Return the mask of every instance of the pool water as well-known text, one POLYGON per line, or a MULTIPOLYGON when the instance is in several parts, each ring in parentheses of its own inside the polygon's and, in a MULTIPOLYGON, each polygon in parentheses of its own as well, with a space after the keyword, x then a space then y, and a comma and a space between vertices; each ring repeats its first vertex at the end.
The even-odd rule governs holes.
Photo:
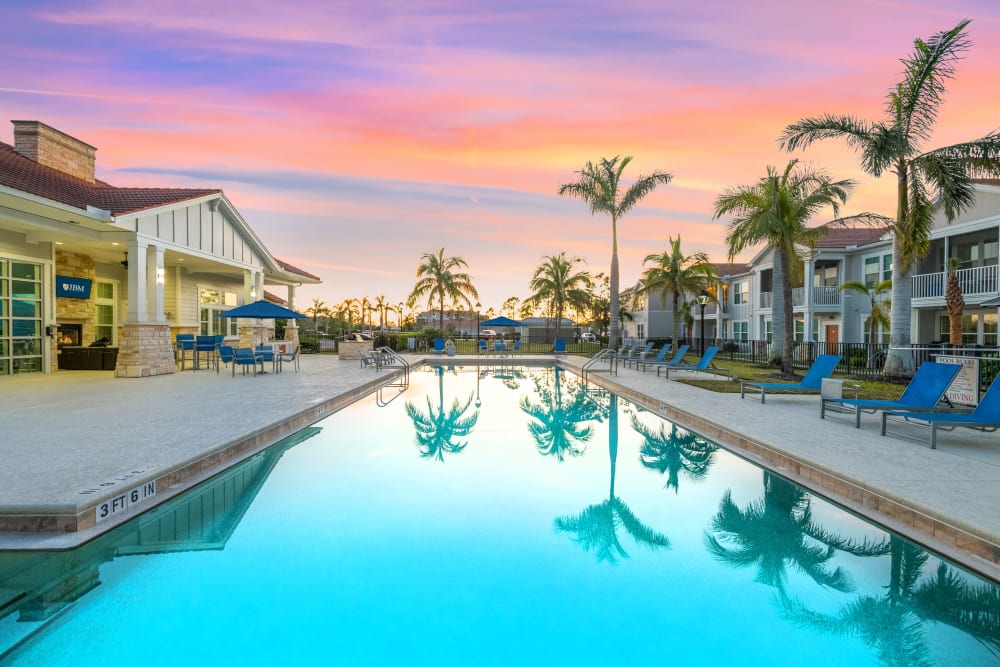
POLYGON ((0 663, 18 665, 332 664, 339 665, 955 665, 994 665, 1000 663, 1000 594, 997 587, 646 411, 561 371, 514 367, 440 369, 415 371, 408 391, 363 400, 72 553, 0 553, 0 663))

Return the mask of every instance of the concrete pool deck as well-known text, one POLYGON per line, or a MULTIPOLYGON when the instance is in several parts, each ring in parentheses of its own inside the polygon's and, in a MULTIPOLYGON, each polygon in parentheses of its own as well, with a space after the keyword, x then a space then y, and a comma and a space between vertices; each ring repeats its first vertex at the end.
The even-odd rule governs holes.
MULTIPOLYGON (((69 549, 135 516, 267 446, 392 382, 392 370, 361 369, 358 361, 342 361, 330 355, 309 355, 302 358, 302 369, 257 377, 203 370, 136 380, 116 379, 106 372, 66 371, 49 375, 0 379, 0 458, 0 549, 69 549), (98 519, 101 506, 109 516, 98 519)), ((671 374, 671 380, 621 366, 615 376, 603 364, 589 379, 767 466, 853 510, 857 511, 1000 582, 1000 436, 965 429, 940 435, 937 451, 922 443, 894 436, 880 437, 878 416, 864 416, 860 431, 844 421, 820 420, 817 396, 770 396, 764 406, 758 398, 711 392, 676 381, 686 374, 671 374)), ((551 357, 534 355, 483 362, 534 364, 552 362, 551 357)), ((577 373, 586 357, 563 357, 558 362, 577 373)), ((452 364, 478 363, 475 357, 446 358, 452 364)), ((425 357, 410 355, 406 358, 416 368, 425 357)), ((390 395, 399 389, 384 387, 390 395)))

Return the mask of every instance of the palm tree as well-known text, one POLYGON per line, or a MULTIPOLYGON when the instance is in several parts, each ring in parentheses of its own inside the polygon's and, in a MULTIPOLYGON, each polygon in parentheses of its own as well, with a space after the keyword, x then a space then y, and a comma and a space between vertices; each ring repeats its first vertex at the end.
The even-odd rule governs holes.
POLYGON ((560 517, 554 520, 555 531, 572 535, 572 539, 587 551, 594 550, 597 560, 615 564, 618 558, 627 558, 628 554, 619 541, 617 531, 622 527, 637 543, 644 544, 653 549, 670 548, 670 541, 668 537, 643 524, 632 512, 630 508, 615 494, 615 477, 618 448, 618 419, 617 396, 611 393, 608 414, 609 426, 610 487, 608 499, 598 504, 588 506, 582 513, 574 517, 560 517))
POLYGON ((440 248, 436 253, 429 252, 422 255, 421 262, 416 271, 417 281, 408 299, 410 307, 420 298, 426 296, 428 307, 433 308, 436 301, 439 312, 439 332, 444 332, 444 305, 446 297, 457 303, 465 304, 470 311, 474 305, 472 299, 478 300, 479 296, 468 273, 454 272, 457 269, 469 266, 462 257, 445 257, 444 248, 440 248))
POLYGON ((959 347, 964 346, 962 322, 965 304, 961 285, 957 275, 961 260, 956 257, 948 258, 947 267, 947 285, 945 299, 947 312, 949 320, 949 341, 952 346, 959 347))
POLYGON ((427 413, 421 412, 410 400, 405 403, 406 412, 413 422, 421 457, 435 459, 443 463, 445 453, 453 454, 461 452, 467 446, 468 442, 457 439, 469 435, 478 421, 478 410, 469 416, 465 416, 473 400, 472 393, 463 404, 457 397, 449 407, 445 408, 443 392, 443 377, 444 367, 438 366, 435 370, 439 377, 438 407, 433 406, 430 396, 426 397, 427 413))
POLYGON ((592 287, 592 279, 587 271, 575 271, 575 267, 584 261, 577 257, 567 258, 564 251, 554 256, 544 256, 542 263, 535 269, 528 286, 534 292, 525 300, 533 304, 546 304, 554 317, 556 336, 559 332, 565 310, 568 306, 578 310, 586 306, 590 296, 587 290, 592 287))
POLYGON ((375 298, 374 307, 379 314, 379 327, 380 331, 383 331, 385 327, 387 318, 387 312, 391 307, 391 306, 384 295, 380 295, 375 298))
POLYGON ((681 321, 679 302, 684 294, 695 294, 712 286, 716 280, 714 270, 706 252, 697 252, 691 255, 684 255, 681 249, 681 239, 679 235, 676 240, 668 236, 669 250, 647 255, 644 260, 644 264, 652 262, 653 266, 644 270, 638 294, 658 293, 665 307, 668 295, 671 299, 673 319, 672 342, 675 350, 679 345, 681 321))
MULTIPOLYGON (((647 176, 639 176, 634 183, 623 190, 621 174, 632 159, 631 155, 621 158, 617 156, 611 159, 602 158, 596 165, 588 161, 581 171, 575 172, 581 177, 579 181, 561 185, 558 191, 559 195, 579 198, 588 204, 592 214, 603 213, 610 215, 612 223, 612 249, 610 271, 610 313, 617 314, 619 310, 619 271, 617 225, 618 221, 659 185, 669 184, 673 175, 657 171, 647 176)), ((619 335, 619 321, 613 316, 610 321, 609 344, 612 348, 616 347, 619 335)))
POLYGON ((342 302, 339 308, 339 313, 346 316, 347 322, 346 330, 349 331, 353 328, 353 316, 359 313, 359 300, 352 298, 348 298, 342 302))
POLYGON ((885 366, 886 375, 911 376, 915 369, 910 344, 912 286, 909 276, 915 261, 927 254, 935 200, 950 221, 974 202, 973 177, 1000 175, 1000 132, 994 131, 978 139, 922 153, 922 145, 932 136, 946 82, 954 77, 957 62, 971 45, 964 31, 970 20, 964 20, 950 30, 936 34, 927 41, 915 40, 913 53, 903 60, 904 78, 890 90, 887 98, 885 120, 878 122, 863 121, 850 116, 825 115, 800 120, 786 127, 780 139, 782 146, 790 151, 807 147, 815 141, 830 138, 844 138, 848 146, 861 153, 861 169, 876 178, 888 171, 895 172, 897 181, 897 210, 895 220, 888 221, 893 230, 893 250, 890 347, 885 366))
POLYGON ((501 313, 506 316, 512 319, 516 319, 518 311, 520 300, 517 296, 511 296, 504 301, 501 307, 501 313))
POLYGON ((822 227, 807 228, 806 223, 825 207, 831 207, 835 218, 839 213, 839 205, 845 202, 855 182, 849 180, 833 181, 822 170, 796 169, 798 161, 792 159, 780 175, 774 166, 767 166, 767 176, 754 185, 729 188, 715 200, 715 219, 728 215, 734 216, 728 227, 727 241, 730 262, 738 253, 764 242, 774 250, 774 279, 775 289, 772 313, 774 337, 770 363, 780 365, 784 374, 793 374, 793 346, 794 328, 792 294, 792 261, 798 259, 797 245, 811 246, 825 233, 829 225, 843 223, 837 219, 822 227))
POLYGON ((305 313, 312 316, 313 325, 313 330, 317 331, 317 320, 319 316, 324 316, 329 314, 329 310, 326 305, 325 301, 318 298, 314 298, 312 304, 309 308, 305 309, 305 313))
POLYGON ((870 303, 871 314, 869 324, 869 344, 874 345, 877 341, 877 328, 880 324, 884 330, 890 327, 890 319, 887 309, 890 305, 890 301, 880 297, 891 291, 892 285, 892 280, 885 280, 873 286, 859 281, 847 281, 839 286, 837 290, 852 292, 867 297, 870 303))

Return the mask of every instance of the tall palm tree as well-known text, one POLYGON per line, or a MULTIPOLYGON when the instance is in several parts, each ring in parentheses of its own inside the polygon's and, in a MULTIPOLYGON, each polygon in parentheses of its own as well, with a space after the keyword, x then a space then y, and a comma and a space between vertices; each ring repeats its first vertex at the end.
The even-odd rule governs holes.
POLYGON ((379 327, 380 331, 384 330, 387 318, 387 311, 392 308, 384 295, 378 295, 374 302, 374 307, 379 314, 379 327))
POLYGON ((588 272, 574 270, 584 261, 578 257, 567 258, 565 252, 561 252, 557 255, 544 256, 541 264, 535 269, 528 286, 534 292, 526 299, 533 304, 545 304, 553 315, 555 322, 555 330, 557 336, 567 306, 578 310, 584 308, 589 300, 590 295, 588 290, 592 287, 592 279, 588 272))
POLYGON ((963 337, 962 322, 965 304, 961 284, 958 278, 957 274, 961 261, 956 257, 948 258, 947 267, 947 285, 945 297, 946 308, 949 320, 949 341, 952 346, 960 347, 964 345, 963 337))
POLYGON ((697 252, 691 255, 684 255, 681 246, 681 236, 668 238, 669 249, 658 254, 654 253, 645 256, 644 263, 654 264, 643 272, 638 294, 658 293, 664 306, 668 295, 671 299, 671 309, 673 322, 672 341, 675 350, 679 346, 681 322, 680 301, 683 295, 695 294, 712 286, 717 279, 707 253, 697 252))
POLYGON ((642 523, 632 512, 628 505, 615 494, 615 478, 618 449, 618 417, 617 396, 611 393, 608 416, 609 431, 610 485, 608 499, 598 504, 590 505, 580 514, 574 517, 559 517, 553 522, 557 532, 573 535, 572 539, 588 551, 594 550, 597 560, 615 564, 618 558, 628 558, 627 553, 618 538, 618 529, 623 528, 637 543, 646 545, 653 549, 670 548, 669 538, 642 523))
POLYGON ((444 332, 444 306, 446 297, 457 304, 465 304, 468 309, 473 309, 473 299, 478 300, 479 296, 470 275, 456 270, 468 266, 467 262, 461 257, 446 257, 444 247, 435 252, 428 252, 422 256, 416 272, 417 281, 407 301, 411 307, 421 298, 426 296, 428 307, 433 308, 436 302, 439 312, 439 332, 444 332))
POLYGON ((877 122, 864 121, 851 116, 824 115, 800 120, 786 127, 780 138, 782 146, 790 151, 807 147, 815 141, 831 138, 844 138, 849 147, 860 153, 862 171, 877 178, 887 171, 895 172, 897 185, 897 210, 895 220, 888 221, 893 230, 892 294, 890 347, 885 366, 886 375, 911 376, 915 370, 910 338, 912 285, 909 276, 916 260, 924 256, 928 249, 935 200, 950 221, 974 202, 973 177, 1000 175, 1000 131, 994 131, 978 139, 923 152, 923 145, 932 136, 947 81, 954 77, 957 62, 972 44, 964 31, 970 20, 964 20, 950 30, 935 34, 929 40, 915 39, 913 53, 902 61, 904 68, 903 79, 887 93, 885 120, 877 122))
MULTIPOLYGON (((623 158, 617 156, 609 160, 602 157, 596 165, 588 161, 582 169, 576 172, 580 177, 578 181, 561 185, 558 191, 559 195, 575 197, 584 201, 589 205, 592 214, 604 213, 610 215, 612 223, 612 249, 610 271, 610 313, 617 314, 619 310, 619 270, 617 229, 618 221, 659 185, 669 184, 672 179, 672 174, 656 171, 646 177, 641 175, 627 188, 621 182, 621 174, 632 159, 631 155, 623 158)), ((613 315, 610 322, 609 345, 616 348, 619 335, 619 322, 613 315)))
POLYGON ((874 345, 877 341, 877 329, 880 324, 884 330, 890 328, 890 320, 887 308, 891 306, 891 301, 881 298, 887 293, 892 291, 892 280, 885 280, 873 286, 859 281, 847 281, 838 287, 838 291, 846 291, 862 295, 869 299, 871 313, 869 323, 869 344, 874 345))
POLYGON ((339 313, 346 316, 347 324, 346 330, 349 331, 353 328, 353 319, 354 315, 359 315, 359 321, 360 319, 359 309, 360 303, 357 299, 349 298, 342 302, 339 308, 339 313))
POLYGON ((500 312, 504 315, 512 319, 516 319, 520 302, 519 298, 515 296, 511 296, 504 301, 501 307, 500 312))
POLYGON ((807 228, 806 223, 828 205, 836 218, 839 214, 839 206, 846 201, 855 182, 848 180, 834 181, 822 171, 796 167, 799 161, 791 160, 780 175, 775 167, 768 165, 767 176, 753 185, 728 188, 715 201, 715 219, 728 215, 734 216, 728 227, 727 241, 730 262, 740 252, 765 242, 774 252, 774 260, 773 341, 771 363, 780 365, 784 374, 793 374, 793 348, 794 328, 792 294, 792 262, 798 260, 798 246, 811 246, 826 232, 829 225, 843 223, 837 220, 820 227, 807 228))

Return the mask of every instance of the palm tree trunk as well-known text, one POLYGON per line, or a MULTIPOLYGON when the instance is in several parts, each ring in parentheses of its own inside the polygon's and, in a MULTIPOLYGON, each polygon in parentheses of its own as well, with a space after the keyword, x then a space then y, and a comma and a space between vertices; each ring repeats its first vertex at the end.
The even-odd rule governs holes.
POLYGON ((911 311, 912 285, 908 274, 903 274, 900 260, 902 251, 898 233, 893 236, 893 253, 891 307, 890 346, 887 354, 883 373, 888 376, 911 377, 915 371, 915 364, 911 348, 911 311))
POLYGON ((679 295, 677 291, 672 291, 671 293, 672 297, 673 321, 672 342, 673 350, 677 350, 679 347, 680 317, 679 312, 679 295))
POLYGON ((787 343, 786 338, 786 311, 785 304, 786 300, 784 284, 790 278, 787 271, 785 254, 783 248, 776 248, 774 255, 774 264, 772 280, 772 344, 769 359, 769 364, 783 367, 784 359, 784 349, 787 343))
POLYGON ((792 295, 791 272, 789 264, 789 258, 786 254, 783 258, 784 270, 784 278, 782 282, 783 302, 783 319, 784 341, 781 364, 783 374, 790 374, 794 373, 793 356, 795 343, 794 332, 794 307, 792 295))
POLYGON ((617 221, 614 215, 612 217, 612 251, 610 273, 610 310, 609 337, 609 348, 616 349, 618 345, 620 327, 619 322, 620 313, 619 282, 619 269, 617 235, 617 221))

